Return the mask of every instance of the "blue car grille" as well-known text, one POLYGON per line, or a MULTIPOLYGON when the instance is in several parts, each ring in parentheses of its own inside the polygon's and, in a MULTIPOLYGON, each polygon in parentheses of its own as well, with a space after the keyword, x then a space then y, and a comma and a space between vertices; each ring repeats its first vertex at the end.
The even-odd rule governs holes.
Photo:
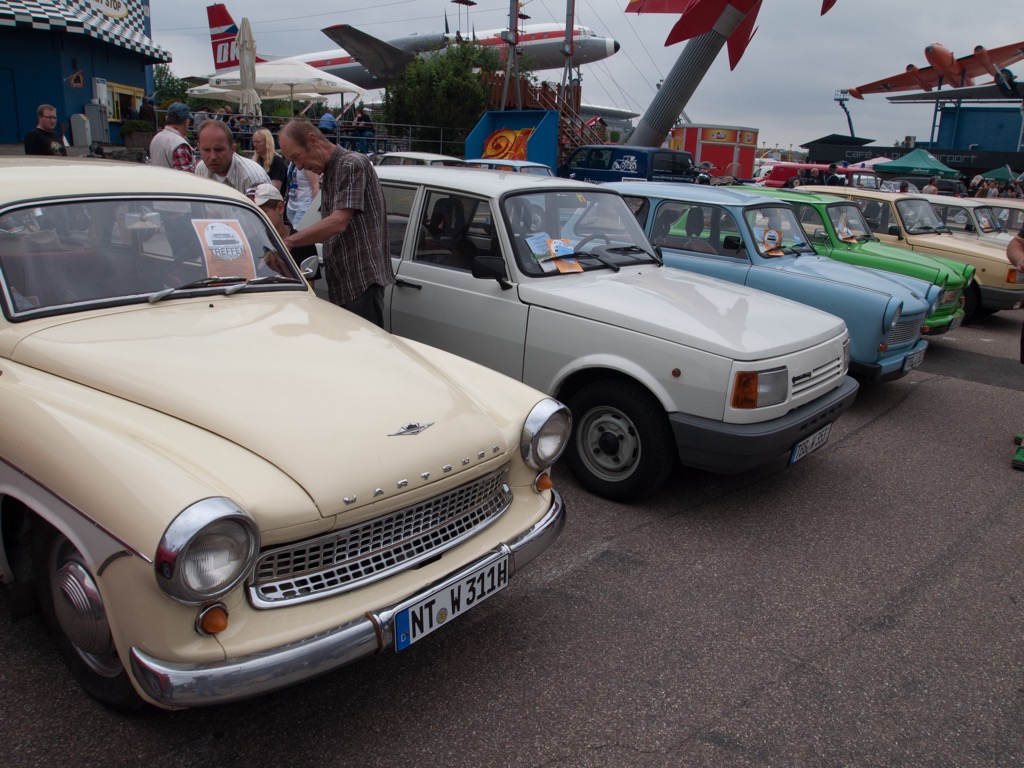
POLYGON ((320 537, 266 550, 258 558, 249 592, 253 604, 258 607, 269 608, 317 599, 351 590, 381 579, 443 553, 496 520, 511 504, 512 494, 507 482, 508 465, 480 478, 417 504, 320 537))
POLYGON ((897 323, 891 332, 887 343, 891 346, 916 341, 920 334, 920 329, 921 323, 919 320, 911 321, 897 323))

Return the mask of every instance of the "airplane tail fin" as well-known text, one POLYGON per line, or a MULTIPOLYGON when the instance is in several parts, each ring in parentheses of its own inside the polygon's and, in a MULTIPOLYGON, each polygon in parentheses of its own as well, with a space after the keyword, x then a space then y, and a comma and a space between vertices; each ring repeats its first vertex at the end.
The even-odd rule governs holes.
POLYGON ((238 68, 240 66, 236 42, 238 27, 227 8, 224 4, 218 3, 207 6, 207 11, 209 27, 215 70, 219 71, 238 68))

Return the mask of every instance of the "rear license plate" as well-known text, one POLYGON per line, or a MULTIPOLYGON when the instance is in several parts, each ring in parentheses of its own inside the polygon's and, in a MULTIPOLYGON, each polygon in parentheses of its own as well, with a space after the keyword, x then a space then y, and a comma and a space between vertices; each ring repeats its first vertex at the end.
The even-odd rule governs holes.
POLYGON ((400 652, 457 616, 471 609, 508 585, 508 559, 507 555, 478 568, 455 583, 438 588, 412 606, 399 612, 395 618, 395 649, 400 652))
POLYGON ((925 349, 922 349, 906 357, 903 366, 903 371, 908 372, 920 366, 924 359, 925 349))
POLYGON ((789 462, 790 466, 817 449, 824 445, 827 441, 831 427, 831 423, 829 423, 815 433, 796 444, 792 450, 789 462))

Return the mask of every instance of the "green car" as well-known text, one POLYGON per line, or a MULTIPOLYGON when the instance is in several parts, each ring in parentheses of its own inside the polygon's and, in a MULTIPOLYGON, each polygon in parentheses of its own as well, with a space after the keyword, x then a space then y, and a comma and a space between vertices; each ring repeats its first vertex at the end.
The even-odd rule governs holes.
POLYGON ((755 192, 794 204, 809 243, 817 254, 850 264, 906 275, 932 282, 944 289, 937 311, 927 317, 924 333, 930 336, 939 335, 959 326, 964 320, 964 293, 976 273, 973 266, 940 257, 921 254, 882 243, 873 235, 858 206, 852 201, 832 195, 744 185, 743 192, 755 192))

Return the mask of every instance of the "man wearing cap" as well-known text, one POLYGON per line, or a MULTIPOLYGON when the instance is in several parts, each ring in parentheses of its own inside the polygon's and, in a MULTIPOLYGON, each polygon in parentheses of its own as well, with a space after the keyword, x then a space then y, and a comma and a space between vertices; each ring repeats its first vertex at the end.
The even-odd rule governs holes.
POLYGON ((838 173, 837 167, 837 163, 831 163, 828 168, 827 175, 825 179, 825 184, 829 186, 840 186, 844 185, 845 181, 844 177, 838 173))
POLYGON ((195 170, 196 174, 230 186, 242 193, 265 182, 270 183, 269 176, 260 164, 236 153, 233 133, 227 123, 217 120, 206 120, 198 130, 197 143, 201 159, 195 170))
MULTIPOLYGON (((259 208, 265 213, 279 235, 283 239, 294 233, 295 229, 286 222, 285 215, 285 203, 281 192, 271 183, 264 183, 246 191, 246 195, 250 197, 259 208)), ((291 248, 291 254, 297 263, 301 264, 304 259, 317 255, 317 249, 313 244, 291 248)), ((282 274, 287 274, 285 270, 276 265, 277 253, 268 253, 264 258, 269 266, 282 274)), ((309 280, 311 286, 319 274, 319 266, 316 272, 309 280)))
POLYGON ((149 147, 150 164, 187 172, 195 172, 195 156, 193 150, 186 137, 191 114, 188 106, 181 102, 171 104, 167 111, 165 128, 154 136, 149 147))

